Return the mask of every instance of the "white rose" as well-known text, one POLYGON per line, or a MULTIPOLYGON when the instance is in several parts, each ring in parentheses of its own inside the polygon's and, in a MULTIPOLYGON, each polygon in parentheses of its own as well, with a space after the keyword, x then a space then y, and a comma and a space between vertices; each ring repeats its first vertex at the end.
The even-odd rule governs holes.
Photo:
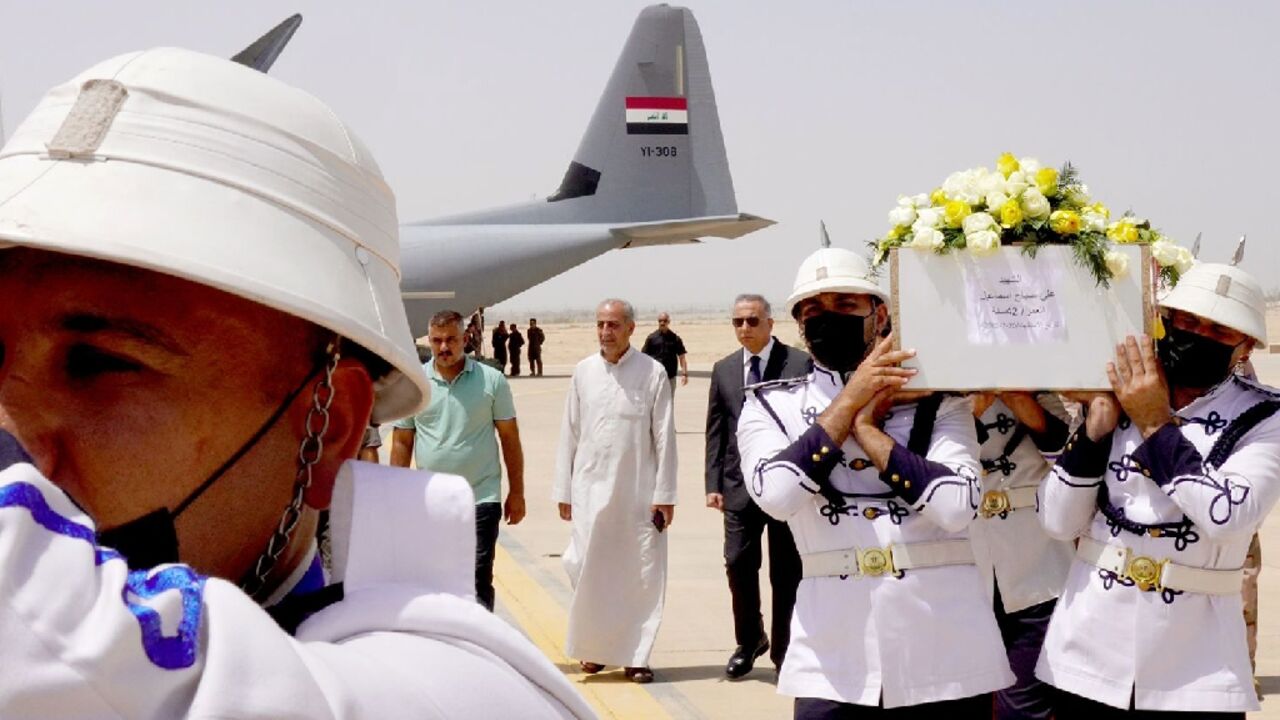
POLYGON ((1164 239, 1161 239, 1151 244, 1150 248, 1152 255, 1156 260, 1160 266, 1165 267, 1177 264, 1179 256, 1179 247, 1175 244, 1164 239))
POLYGON ((1086 211, 1081 214, 1081 230, 1087 232, 1104 232, 1107 222, 1107 218, 1100 213, 1086 211))
POLYGON ((1003 206, 1010 199, 1007 195, 1001 192, 994 192, 986 195, 985 202, 990 213, 998 213, 1003 206))
POLYGON ((932 227, 917 227, 912 239, 911 246, 918 249, 922 249, 935 250, 943 246, 945 238, 942 232, 932 227))
POLYGON ((928 194, 921 193, 914 196, 911 200, 916 208, 927 208, 932 204, 928 194))
POLYGON ((981 198, 981 194, 977 189, 977 183, 982 170, 966 170, 952 173, 942 185, 942 189, 948 198, 962 201, 972 205, 977 204, 981 198))
POLYGON ((1024 191, 1021 197, 1021 205, 1026 216, 1030 218, 1037 219, 1046 217, 1051 213, 1051 209, 1048 199, 1037 189, 1031 188, 1024 191))
POLYGON ((939 226, 943 219, 942 212, 936 208, 925 208, 918 211, 917 217, 913 225, 913 229, 918 229, 922 227, 935 228, 939 226))
POLYGON ((898 206, 914 208, 914 202, 912 197, 904 195, 899 195, 897 201, 898 206))
POLYGON ((1006 180, 1004 190, 1005 194, 1011 197, 1017 197, 1030 186, 1026 175, 1020 170, 1012 173, 1006 180))
POLYGON ((1029 157, 1024 157, 1019 160, 1020 169, 1028 177, 1033 177, 1037 171, 1041 169, 1042 165, 1038 159, 1029 157))
POLYGON ((962 228, 966 236, 986 230, 993 230, 997 227, 997 223, 993 216, 985 212, 978 212, 968 215, 962 222, 962 228))
POLYGON ((1196 259, 1189 249, 1182 247, 1177 247, 1178 257, 1175 263, 1175 268, 1180 275, 1184 274, 1191 269, 1196 262, 1196 259))
POLYGON ((1005 192, 1006 181, 1002 174, 996 172, 994 173, 985 173, 976 179, 976 189, 981 195, 986 196, 998 192, 1005 192))
POLYGON ((889 212, 889 221, 892 226, 909 226, 916 220, 917 214, 915 208, 911 206, 899 205, 889 212))
POLYGON ((1128 257, 1123 253, 1113 250, 1107 250, 1104 255, 1104 261, 1111 277, 1118 278, 1125 276, 1128 271, 1128 257))
POLYGON ((982 230, 972 233, 966 233, 966 245, 969 250, 975 254, 984 256, 993 254, 1000 248, 1000 235, 993 230, 982 230))

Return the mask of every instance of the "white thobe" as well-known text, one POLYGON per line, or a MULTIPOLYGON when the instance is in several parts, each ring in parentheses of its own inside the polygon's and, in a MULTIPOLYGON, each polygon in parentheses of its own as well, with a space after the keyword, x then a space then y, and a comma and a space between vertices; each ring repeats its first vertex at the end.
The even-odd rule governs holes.
MULTIPOLYGON (((1134 555, 1200 568, 1241 569, 1252 537, 1280 496, 1280 413, 1271 415, 1240 436, 1231 455, 1217 458, 1211 450, 1224 436, 1235 435, 1230 424, 1251 408, 1280 398, 1278 391, 1234 375, 1176 413, 1179 419, 1146 438, 1125 417, 1112 435, 1095 444, 1080 428, 1041 489, 1041 518, 1049 534, 1067 541, 1083 535, 1105 544, 1126 546, 1134 555)), ((1137 710, 1234 712, 1258 710, 1246 644, 1241 594, 1211 595, 1169 589, 1144 591, 1132 580, 1075 559, 1049 627, 1036 672, 1039 678, 1061 689, 1119 708, 1127 708, 1131 697, 1137 710)))
MULTIPOLYGON (((1005 613, 1013 613, 1057 598, 1061 592, 1075 550, 1070 543, 1049 537, 1040 524, 1037 507, 1033 505, 986 517, 980 515, 968 529, 976 561, 989 596, 993 595, 997 583, 1005 613)), ((1038 397, 1050 426, 1043 435, 1025 433, 1015 447, 1008 447, 1019 427, 1015 414, 998 398, 978 420, 983 468, 981 487, 983 492, 1008 491, 1017 488, 1038 488, 1066 440, 1069 417, 1056 395, 1045 394, 1038 397)))
POLYGON ((569 387, 557 456, 553 501, 572 505, 572 532, 562 562, 575 590, 570 609, 566 652, 572 658, 604 664, 634 667, 647 666, 662 615, 667 569, 667 537, 653 526, 652 505, 676 504, 677 462, 671 391, 663 365, 629 347, 618 363, 610 363, 597 353, 577 364, 569 387))
POLYGON ((131 573, 116 552, 95 546, 92 521, 30 464, 13 465, 0 475, 0 717, 81 719, 266 718, 351 720, 361 718, 594 717, 591 710, 559 673, 522 635, 474 602, 474 508, 471 490, 463 478, 351 462, 340 473, 331 514, 335 576, 344 581, 344 598, 309 617, 292 637, 232 583, 203 576, 180 564, 131 573))
MULTIPOLYGON (((972 407, 966 398, 946 398, 939 406, 923 457, 905 448, 915 422, 916 405, 894 406, 884 424, 884 432, 896 441, 886 471, 878 471, 851 434, 837 449, 816 420, 843 388, 840 377, 817 365, 808 377, 762 384, 748 394, 737 431, 743 475, 754 500, 769 515, 788 522, 801 556, 815 552, 964 539, 978 504, 977 447, 972 407), (827 481, 842 501, 835 503, 819 491, 827 481)), ((901 577, 809 577, 800 582, 791 624, 792 636, 777 685, 780 694, 889 708, 970 697, 1005 688, 1014 682, 994 615, 973 564, 907 570, 901 577)))

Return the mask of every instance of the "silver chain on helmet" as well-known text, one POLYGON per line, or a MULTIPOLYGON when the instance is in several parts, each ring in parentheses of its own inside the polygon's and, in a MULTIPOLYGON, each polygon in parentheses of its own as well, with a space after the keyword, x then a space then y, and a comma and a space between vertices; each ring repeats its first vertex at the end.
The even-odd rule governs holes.
POLYGON ((329 358, 324 370, 324 376, 313 386, 312 403, 305 420, 305 434, 298 449, 298 468, 295 478, 294 493, 266 547, 257 559, 249 577, 241 583, 241 588, 249 595, 256 598, 265 588, 268 576, 275 567, 280 556, 288 546, 291 537, 302 517, 305 496, 313 482, 313 467, 319 460, 323 451, 323 437, 328 429, 330 421, 329 409, 334 399, 332 379, 341 355, 336 341, 327 348, 329 358))

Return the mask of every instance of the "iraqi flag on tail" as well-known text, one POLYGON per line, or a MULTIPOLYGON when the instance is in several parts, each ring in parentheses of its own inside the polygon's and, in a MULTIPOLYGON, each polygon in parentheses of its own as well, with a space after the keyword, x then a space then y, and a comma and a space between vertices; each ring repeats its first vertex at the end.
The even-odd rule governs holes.
POLYGON ((625 101, 626 105, 626 122, 627 134, 665 134, 688 135, 688 118, 687 99, 683 97, 627 97, 625 101))

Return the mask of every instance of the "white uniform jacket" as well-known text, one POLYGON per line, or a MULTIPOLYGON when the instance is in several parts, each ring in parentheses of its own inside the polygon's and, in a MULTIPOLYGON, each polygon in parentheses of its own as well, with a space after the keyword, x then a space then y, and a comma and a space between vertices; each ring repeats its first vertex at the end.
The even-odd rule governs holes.
POLYGON ((1012 411, 998 399, 978 418, 977 427, 982 467, 981 484, 984 500, 999 492, 1023 507, 1011 507, 999 512, 981 511, 969 530, 976 561, 989 596, 993 596, 997 582, 1005 613, 1013 613, 1057 598, 1061 592, 1074 552, 1072 544, 1048 537, 1037 516, 1036 492, 1066 441, 1069 431, 1065 409, 1055 394, 1045 393, 1038 397, 1048 425, 1043 433, 1032 433, 1019 423, 1012 411))
MULTIPOLYGON (((1266 415, 1241 434, 1245 414, 1257 419, 1280 397, 1275 390, 1234 375, 1176 413, 1178 418, 1146 439, 1124 417, 1112 435, 1095 444, 1080 426, 1041 490, 1041 519, 1050 534, 1065 541, 1083 535, 1103 543, 1128 547, 1134 556, 1201 568, 1234 569, 1242 567, 1251 538, 1280 496, 1280 413, 1266 415), (1225 449, 1234 438, 1234 451, 1225 449)), ((1137 710, 1246 711, 1259 709, 1251 681, 1240 595, 1211 595, 1167 589, 1140 590, 1134 580, 1076 559, 1051 621, 1037 669, 1037 676, 1058 688, 1120 708, 1128 708, 1131 696, 1137 710)))
POLYGON ((268 614, 232 584, 175 564, 132 573, 116 552, 95 545, 92 521, 30 464, 12 465, 0 474, 0 717, 82 719, 269 718, 400 718, 593 717, 593 713, 556 669, 515 630, 479 607, 473 599, 474 507, 469 485, 459 477, 385 468, 352 462, 341 471, 331 514, 335 574, 344 578, 345 597, 303 621, 294 638, 282 630, 268 614))
MULTIPOLYGON (((977 446, 971 406, 967 398, 942 399, 931 431, 917 440, 928 447, 923 457, 905 448, 917 415, 914 404, 894 407, 885 421, 885 432, 897 441, 886 471, 879 472, 851 436, 837 449, 816 420, 844 386, 838 376, 817 365, 808 376, 750 386, 737 432, 743 471, 753 498, 767 514, 789 523, 800 554, 963 538, 978 505, 977 446)), ((800 583, 791 624, 792 637, 779 679, 780 694, 819 698, 871 706, 899 707, 979 695, 1014 683, 998 629, 976 568, 971 564, 905 571, 901 576, 849 576, 805 578, 800 583)))

